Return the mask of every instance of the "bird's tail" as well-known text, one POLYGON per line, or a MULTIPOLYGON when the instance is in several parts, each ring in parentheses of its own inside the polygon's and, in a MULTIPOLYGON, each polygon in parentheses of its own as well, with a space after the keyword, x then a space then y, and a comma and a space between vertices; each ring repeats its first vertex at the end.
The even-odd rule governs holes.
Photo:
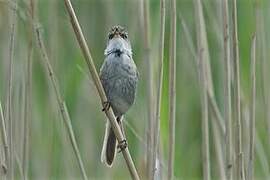
MULTIPOLYGON (((101 157, 101 162, 105 163, 108 167, 111 167, 113 163, 116 153, 116 148, 118 143, 115 135, 109 121, 107 120, 105 133, 102 150, 101 157)), ((122 122, 121 124, 122 119, 121 117, 117 117, 117 121, 120 126, 122 131, 122 122)))

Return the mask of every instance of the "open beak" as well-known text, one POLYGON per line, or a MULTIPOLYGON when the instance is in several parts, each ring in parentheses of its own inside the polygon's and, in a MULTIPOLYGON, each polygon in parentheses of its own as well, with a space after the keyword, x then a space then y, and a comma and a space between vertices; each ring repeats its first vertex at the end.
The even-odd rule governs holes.
POLYGON ((114 36, 114 38, 120 38, 121 36, 120 37, 119 33, 116 33, 114 36))

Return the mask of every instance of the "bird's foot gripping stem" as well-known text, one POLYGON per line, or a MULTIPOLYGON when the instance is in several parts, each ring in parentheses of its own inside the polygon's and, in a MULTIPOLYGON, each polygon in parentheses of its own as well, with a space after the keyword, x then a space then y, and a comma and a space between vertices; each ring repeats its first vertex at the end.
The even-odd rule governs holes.
POLYGON ((103 101, 103 107, 102 111, 108 111, 109 110, 111 106, 109 101, 105 101, 104 103, 103 101))
POLYGON ((128 145, 126 139, 125 139, 121 141, 120 141, 118 145, 117 144, 118 152, 118 153, 122 152, 127 146, 128 145))

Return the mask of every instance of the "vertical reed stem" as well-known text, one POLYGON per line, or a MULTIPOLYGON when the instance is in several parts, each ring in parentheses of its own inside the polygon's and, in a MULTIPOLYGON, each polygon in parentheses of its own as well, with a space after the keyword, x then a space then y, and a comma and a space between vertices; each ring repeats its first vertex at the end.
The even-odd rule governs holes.
POLYGON ((146 131, 147 137, 147 171, 147 175, 149 179, 153 179, 153 172, 152 172, 155 167, 152 165, 156 162, 153 162, 153 157, 151 149, 153 149, 154 145, 154 111, 153 92, 153 83, 152 66, 150 56, 151 56, 151 52, 150 43, 149 15, 149 0, 143 0, 143 5, 142 3, 143 9, 143 25, 144 41, 145 59, 147 75, 147 89, 146 87, 147 95, 147 110, 148 116, 147 133, 146 131))
POLYGON ((248 180, 252 180, 254 177, 254 153, 256 128, 255 124, 256 116, 256 36, 254 35, 252 39, 251 52, 251 72, 250 70, 251 78, 251 97, 250 116, 250 129, 249 127, 250 133, 250 145, 249 154, 248 173, 248 180))
POLYGON ((169 72, 169 152, 168 173, 168 180, 171 180, 174 176, 174 167, 175 147, 175 130, 176 110, 176 0, 171 0, 171 24, 170 47, 170 51, 169 72))
POLYGON ((8 134, 9 150, 9 154, 8 173, 8 178, 12 180, 14 179, 14 154, 13 133, 14 123, 12 115, 12 107, 13 79, 13 65, 15 50, 15 37, 17 20, 17 13, 16 15, 17 7, 17 1, 15 0, 14 2, 14 6, 10 9, 11 11, 11 23, 10 32, 9 51, 9 58, 8 77, 8 85, 7 104, 7 110, 6 119, 8 123, 8 134))
POLYGON ((224 70, 225 72, 224 77, 225 75, 224 82, 224 98, 225 114, 224 118, 226 123, 225 122, 226 130, 226 172, 227 178, 228 180, 232 180, 233 176, 232 177, 233 161, 232 163, 233 157, 233 151, 232 145, 233 147, 232 138, 232 121, 231 116, 232 118, 231 103, 231 73, 230 52, 230 40, 229 27, 228 6, 228 0, 223 0, 222 2, 223 18, 223 28, 224 48, 224 70))
POLYGON ((201 96, 202 112, 202 154, 203 170, 203 174, 204 180, 209 180, 210 178, 210 165, 209 146, 209 134, 208 115, 208 106, 207 89, 206 76, 205 67, 205 63, 203 57, 203 51, 205 50, 200 48, 202 47, 199 47, 199 55, 200 61, 199 59, 200 69, 200 84, 202 88, 201 96))
POLYGON ((241 98, 240 89, 240 78, 239 55, 238 38, 238 34, 237 13, 237 4, 236 0, 233 0, 233 11, 232 9, 233 15, 232 13, 233 21, 233 51, 234 69, 234 73, 235 93, 235 98, 234 100, 236 109, 235 114, 236 112, 236 124, 237 122, 236 129, 236 140, 237 144, 236 151, 236 163, 237 175, 237 179, 242 180, 240 179, 245 179, 244 170, 244 161, 242 147, 242 132, 241 113, 241 109, 240 96, 241 98))
POLYGON ((28 22, 29 26, 28 32, 29 31, 28 35, 29 37, 28 47, 27 68, 27 72, 25 90, 25 105, 24 116, 23 145, 23 150, 22 167, 23 177, 24 179, 28 179, 28 175, 29 155, 29 136, 30 128, 31 117, 31 113, 32 106, 31 105, 32 97, 31 99, 32 93, 32 66, 33 46, 33 36, 34 32, 33 31, 34 13, 34 9, 35 5, 34 0, 29 0, 29 18, 28 22))
POLYGON ((196 0, 195 3, 195 8, 197 20, 198 52, 198 61, 199 81, 200 81, 199 85, 202 87, 200 95, 201 95, 202 121, 201 125, 202 131, 202 158, 203 178, 204 180, 208 180, 211 178, 210 171, 210 165, 209 144, 209 137, 208 106, 208 90, 208 86, 207 71, 207 59, 205 53, 207 47, 206 44, 205 31, 204 27, 203 16, 201 0, 196 0))
POLYGON ((4 158, 3 163, 5 164, 1 164, 1 167, 4 172, 4 176, 6 174, 7 170, 7 166, 9 154, 8 143, 6 128, 6 127, 3 111, 1 101, 0 102, 0 118, 1 122, 0 122, 1 127, 0 131, 1 129, 1 136, 3 144, 4 152, 4 158))
POLYGON ((164 47, 165 27, 165 0, 160 0, 160 23, 159 50, 159 55, 158 78, 158 86, 157 99, 156 114, 155 118, 154 139, 154 144, 153 151, 154 149, 152 161, 153 165, 152 164, 153 170, 152 174, 153 179, 154 179, 156 171, 156 161, 158 157, 157 158, 159 144, 160 130, 160 120, 161 104, 162 96, 163 76, 163 67, 164 51, 164 47))

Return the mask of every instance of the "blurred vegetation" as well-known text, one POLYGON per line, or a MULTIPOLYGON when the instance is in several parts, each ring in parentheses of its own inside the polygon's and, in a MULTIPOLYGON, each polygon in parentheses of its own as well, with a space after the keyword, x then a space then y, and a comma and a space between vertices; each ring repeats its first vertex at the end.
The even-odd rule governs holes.
MULTIPOLYGON (((37 0, 38 5, 37 12, 51 63, 58 81, 61 92, 67 104, 72 123, 89 179, 126 179, 130 177, 122 155, 118 154, 115 162, 112 168, 105 167, 100 161, 100 157, 105 127, 106 117, 101 111, 101 104, 76 40, 65 9, 63 0, 37 0)), ((138 169, 139 175, 145 173, 145 133, 147 121, 146 102, 146 68, 144 58, 142 16, 140 0, 73 0, 72 2, 78 17, 97 68, 98 70, 103 62, 108 30, 112 26, 118 24, 124 26, 128 31, 133 50, 133 57, 137 65, 140 75, 140 79, 136 101, 125 117, 129 125, 126 129, 128 142, 132 156, 138 169), (137 133, 135 135, 130 127, 137 133)), ((29 179, 75 179, 80 178, 80 172, 58 109, 55 97, 35 41, 34 46, 33 63, 32 116, 30 126, 30 134, 29 179)), ((194 4, 192 0, 177 0, 177 68, 177 91, 175 173, 176 179, 202 179, 201 134, 201 115, 200 90, 197 77, 194 56, 187 42, 187 36, 184 32, 181 23, 180 12, 190 32, 195 48, 197 46, 196 37, 194 4)), ((22 159, 22 130, 24 113, 26 70, 29 35, 29 24, 27 20, 27 0, 18 1, 17 20, 17 32, 15 38, 15 57, 13 65, 13 81, 12 102, 15 131, 14 139, 16 159, 16 178, 20 179, 19 165, 22 159)), ((260 23, 264 23, 266 58, 266 62, 270 60, 269 47, 270 37, 269 33, 270 27, 270 0, 238 0, 238 15, 241 81, 242 93, 245 105, 249 107, 250 99, 250 56, 251 38, 256 29, 257 22, 255 16, 257 11, 261 13, 261 19, 260 23)), ((221 0, 204 0, 203 5, 215 92, 219 107, 223 112, 223 84, 222 33, 221 0)), ((3 107, 6 101, 8 72, 8 45, 10 33, 10 11, 7 1, 0 0, 0 96, 3 107)), ((266 157, 265 161, 268 165, 270 161, 270 151, 269 136, 267 132, 267 114, 269 110, 264 104, 263 87, 270 85, 264 82, 262 76, 262 58, 261 51, 258 51, 257 68, 257 93, 256 130, 266 157)), ((169 19, 169 4, 167 0, 166 9, 166 27, 165 44, 164 75, 161 120, 161 150, 165 176, 167 171, 168 137, 168 69, 169 37, 170 28, 169 19)), ((159 0, 150 0, 150 29, 151 59, 153 66, 155 80, 157 78, 159 27, 159 0)), ((212 134, 210 130, 210 144, 211 172, 214 179, 218 179, 212 134)), ((258 153, 256 151, 255 162, 255 179, 266 179, 258 153)))

